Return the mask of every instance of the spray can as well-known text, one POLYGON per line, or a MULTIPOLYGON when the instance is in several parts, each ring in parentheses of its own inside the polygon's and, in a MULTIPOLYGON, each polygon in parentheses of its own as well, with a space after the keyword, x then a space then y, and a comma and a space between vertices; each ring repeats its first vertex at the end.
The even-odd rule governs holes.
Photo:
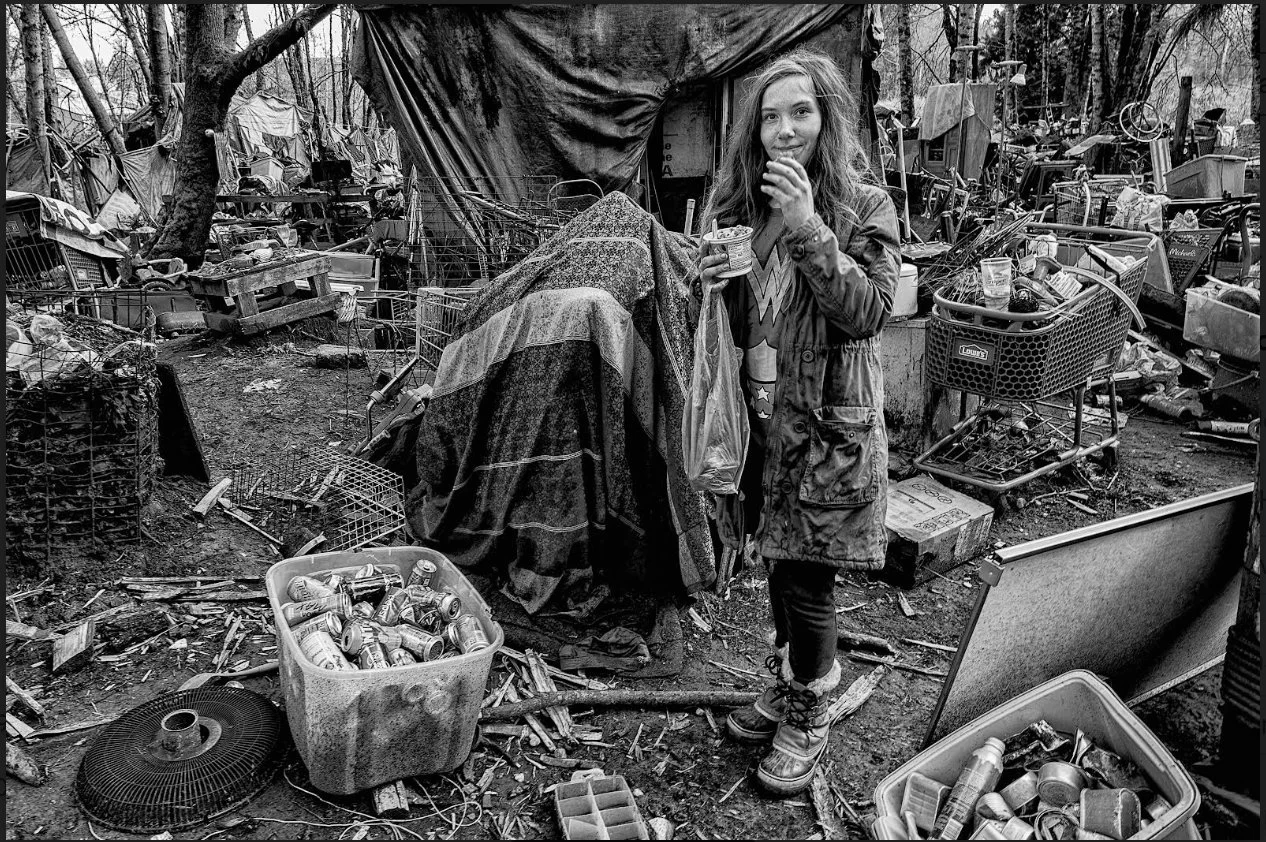
POLYGON ((328 611, 332 612, 342 618, 350 617, 351 611, 351 602, 346 594, 338 593, 325 597, 298 602, 291 602, 283 605, 281 609, 283 618, 291 627, 305 620, 328 611))
POLYGON ((465 614, 458 617, 444 629, 442 637, 463 654, 487 648, 490 643, 479 622, 473 615, 465 614))
POLYGON ((418 585, 423 587, 430 588, 433 578, 438 571, 437 567, 433 562, 423 559, 416 562, 405 585, 409 586, 418 585))
POLYGON ((332 637, 324 631, 313 631, 305 636, 299 643, 301 652, 320 668, 335 671, 342 671, 356 669, 353 665, 347 661, 332 637))
POLYGON ((347 594, 355 601, 367 600, 371 601, 380 599, 390 587, 399 588, 403 586, 403 580, 399 573, 388 572, 377 575, 355 578, 346 582, 345 587, 347 594))
POLYGON ((331 596, 335 591, 315 578, 301 575, 293 578, 288 585, 286 593, 293 601, 302 601, 331 596))
POLYGON ((390 587, 385 593, 372 617, 375 622, 381 625, 388 626, 395 625, 399 620, 400 610, 409 599, 408 593, 402 588, 390 587))
POLYGON ((1194 416, 1191 408, 1186 405, 1173 400, 1161 394, 1149 394, 1141 397, 1140 402, 1157 412, 1184 422, 1191 420, 1194 416))
POLYGON ((453 594, 420 586, 413 586, 406 589, 412 604, 436 610, 444 621, 451 622, 457 618, 462 612, 462 606, 460 598, 453 594))
POLYGON ((996 738, 988 738, 983 746, 974 752, 962 771, 933 827, 931 839, 959 839, 973 813, 976 802, 983 793, 993 792, 1002 773, 1004 742, 996 738))
POLYGON ((318 631, 324 632, 335 639, 341 638, 343 623, 342 619, 332 612, 326 612, 304 621, 291 629, 296 641, 301 643, 305 636, 318 631))

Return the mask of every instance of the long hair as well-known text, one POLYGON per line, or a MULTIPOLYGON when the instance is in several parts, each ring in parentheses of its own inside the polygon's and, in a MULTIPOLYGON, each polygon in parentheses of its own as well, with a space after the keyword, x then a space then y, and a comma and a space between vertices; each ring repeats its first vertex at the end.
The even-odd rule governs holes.
POLYGON ((870 179, 869 158, 860 138, 857 101, 837 63, 826 55, 800 47, 775 60, 759 72, 736 108, 733 132, 701 222, 706 231, 714 220, 760 226, 770 217, 769 199, 760 189, 767 156, 760 139, 760 110, 764 93, 772 83, 791 76, 802 75, 810 78, 823 121, 815 149, 806 168, 812 184, 815 208, 829 227, 845 216, 857 217, 851 206, 859 184, 870 179))

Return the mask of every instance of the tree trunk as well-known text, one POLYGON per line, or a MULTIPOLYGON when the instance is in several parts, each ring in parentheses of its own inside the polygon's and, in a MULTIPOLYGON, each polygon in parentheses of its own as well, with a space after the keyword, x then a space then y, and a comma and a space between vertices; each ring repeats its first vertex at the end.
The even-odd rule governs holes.
MULTIPOLYGON (((957 31, 956 46, 967 46, 973 43, 972 37, 977 4, 961 3, 958 6, 957 31)), ((951 64, 956 66, 956 81, 971 81, 970 75, 973 54, 970 50, 957 53, 951 53, 951 64)))
MULTIPOLYGON (((974 4, 974 17, 972 33, 972 44, 980 45, 980 22, 985 4, 974 4)), ((978 81, 980 77, 979 59, 980 55, 980 51, 974 51, 970 54, 971 62, 971 78, 978 81)))
POLYGON ((1089 9, 1085 5, 1073 7, 1067 25, 1066 47, 1064 51, 1063 64, 1065 85, 1064 92, 1064 100, 1068 105, 1070 115, 1080 118, 1084 130, 1087 116, 1084 107, 1086 88, 1085 82, 1088 71, 1088 62, 1089 40, 1087 34, 1089 9))
MULTIPOLYGON (((56 111, 58 96, 57 81, 52 53, 52 45, 47 25, 42 18, 39 20, 41 40, 42 76, 44 92, 44 111, 46 123, 49 131, 56 133, 60 128, 60 120, 56 111)), ((55 159, 58 155, 54 148, 50 146, 50 156, 55 159)))
POLYGON ((115 12, 134 51, 146 91, 150 90, 153 84, 152 77, 150 53, 142 40, 137 23, 132 14, 133 4, 127 3, 121 3, 114 6, 115 12))
POLYGON ((147 4, 145 11, 146 15, 149 50, 152 60, 150 95, 151 111, 154 121, 156 140, 164 136, 170 107, 172 100, 172 71, 168 46, 168 29, 166 19, 167 11, 164 3, 147 4))
POLYGON ((170 57, 170 65, 172 69, 173 81, 186 82, 186 71, 188 67, 186 37, 187 30, 186 15, 186 4, 179 4, 179 9, 172 19, 172 30, 173 34, 169 41, 170 57))
POLYGON ((347 59, 351 52, 351 34, 353 26, 352 9, 344 3, 340 7, 342 42, 341 83, 343 92, 342 103, 342 120, 349 128, 353 123, 351 102, 353 93, 352 78, 350 72, 350 65, 347 59))
MULTIPOLYGON (((1251 118, 1260 128, 1260 93, 1261 89, 1260 60, 1259 48, 1252 49, 1253 76, 1251 106, 1251 118)), ((1260 45, 1260 4, 1254 4, 1252 8, 1251 45, 1260 45)))
POLYGON ((914 106, 913 57, 911 41, 910 5, 902 2, 898 7, 898 45, 900 106, 907 124, 915 117, 914 106))
POLYGON ((39 4, 24 4, 21 10, 21 31, 26 87, 28 132, 38 151, 44 178, 51 192, 53 183, 49 141, 45 119, 44 87, 39 77, 43 67, 42 51, 39 24, 39 4))
POLYGON ((192 269, 201 265, 214 206, 219 177, 213 133, 224 128, 231 99, 244 80, 301 39, 321 20, 333 11, 337 4, 310 5, 236 52, 232 49, 240 22, 236 13, 237 4, 190 4, 186 6, 186 88, 182 131, 176 155, 177 175, 171 211, 148 256, 152 258, 181 257, 192 269))
POLYGON ((122 157, 126 152, 123 139, 111 116, 92 87, 85 71, 75 54, 67 35, 61 25, 53 4, 38 4, 52 36, 62 54, 63 59, 75 80, 83 97, 111 151, 117 156, 122 157))
POLYGON ((1097 4, 1091 4, 1090 11, 1089 86, 1090 90, 1090 105, 1088 117, 1088 132, 1092 133, 1097 132, 1103 121, 1103 108, 1105 101, 1104 81, 1102 69, 1103 59, 1103 38, 1104 20, 1103 7, 1097 4))
MULTIPOLYGON (((953 50, 959 43, 959 30, 958 21, 951 13, 951 3, 941 3, 942 18, 941 22, 943 33, 950 51, 949 56, 948 81, 952 82, 959 81, 956 75, 957 67, 956 56, 953 50)), ((957 14, 960 7, 956 6, 955 13, 957 14)))
MULTIPOLYGON (((254 40, 253 28, 251 24, 248 4, 242 2, 240 12, 247 37, 248 43, 254 40)), ((262 67, 254 74, 255 94, 265 87, 265 75, 262 67)))
POLYGON ((1180 80, 1174 128, 1174 136, 1171 141, 1171 166, 1177 166, 1185 161, 1185 145, 1188 126, 1189 112, 1193 87, 1193 76, 1182 76, 1180 80))

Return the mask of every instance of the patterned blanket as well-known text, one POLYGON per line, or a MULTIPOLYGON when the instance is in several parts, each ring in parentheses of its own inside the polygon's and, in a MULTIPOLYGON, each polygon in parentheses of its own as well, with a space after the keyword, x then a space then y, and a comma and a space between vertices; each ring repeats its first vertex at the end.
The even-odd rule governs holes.
POLYGON ((682 464, 681 419, 689 381, 692 335, 686 300, 694 261, 688 242, 664 229, 623 194, 613 193, 567 224, 516 267, 497 278, 469 304, 437 370, 432 397, 417 437, 418 484, 406 506, 413 534, 458 564, 500 581, 504 593, 535 614, 557 594, 564 603, 582 602, 596 583, 676 597, 713 583, 715 561, 702 497, 688 486, 682 464))

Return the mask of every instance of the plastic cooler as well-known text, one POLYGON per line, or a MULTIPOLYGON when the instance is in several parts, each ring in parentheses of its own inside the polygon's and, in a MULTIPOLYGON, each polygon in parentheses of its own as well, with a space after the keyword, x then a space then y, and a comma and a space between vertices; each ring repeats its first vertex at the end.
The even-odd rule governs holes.
POLYGON ((1210 154, 1182 164, 1169 171, 1165 176, 1169 194, 1175 198, 1220 198, 1225 194, 1241 196, 1244 192, 1247 158, 1221 154, 1210 154))
POLYGON ((1130 839, 1199 839, 1198 831, 1191 820, 1201 804, 1199 793, 1191 776, 1143 722, 1137 718, 1109 686, 1089 671, 1074 670, 1049 680, 983 714, 921 752, 879 782, 873 794, 878 817, 872 825, 874 838, 883 838, 881 820, 898 816, 906 778, 916 771, 951 787, 971 755, 989 736, 1005 740, 1041 718, 1058 731, 1072 734, 1081 729, 1094 743, 1136 763, 1173 809, 1130 839))
POLYGON ((278 633, 279 666, 290 729, 314 786, 330 794, 350 794, 407 777, 447 772, 461 765, 470 754, 494 654, 505 641, 501 626, 492 620, 488 605, 455 565, 440 553, 422 547, 397 547, 356 552, 336 552, 290 558, 276 563, 266 573, 266 587, 278 633), (332 671, 319 668, 303 654, 280 612, 292 577, 351 571, 370 563, 397 568, 406 581, 417 560, 431 560, 438 568, 431 586, 457 594, 465 611, 477 617, 491 645, 485 649, 410 666, 364 671, 332 671))

